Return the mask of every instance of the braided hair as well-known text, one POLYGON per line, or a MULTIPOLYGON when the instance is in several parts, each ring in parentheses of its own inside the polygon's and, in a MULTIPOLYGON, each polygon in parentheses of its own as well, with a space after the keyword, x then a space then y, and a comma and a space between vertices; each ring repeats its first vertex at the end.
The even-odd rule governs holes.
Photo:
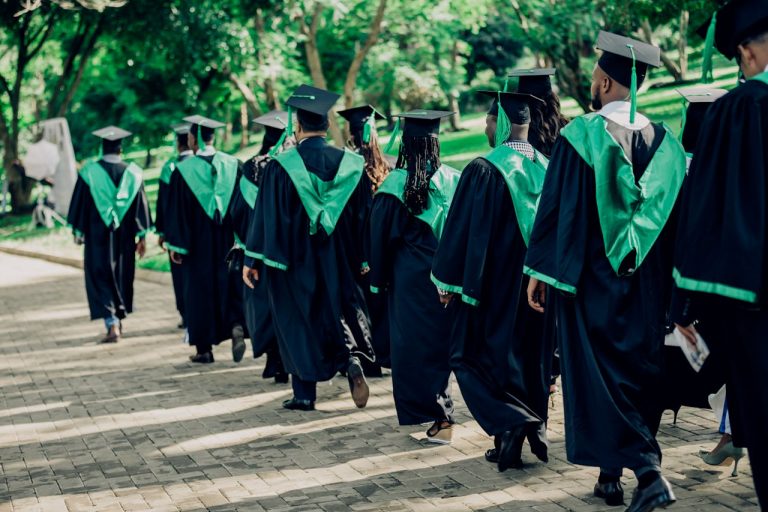
POLYGON ((408 174, 403 199, 406 206, 415 216, 420 214, 428 207, 428 196, 430 181, 435 172, 440 168, 440 144, 437 137, 425 136, 414 137, 410 136, 403 136, 396 167, 407 170, 408 174))

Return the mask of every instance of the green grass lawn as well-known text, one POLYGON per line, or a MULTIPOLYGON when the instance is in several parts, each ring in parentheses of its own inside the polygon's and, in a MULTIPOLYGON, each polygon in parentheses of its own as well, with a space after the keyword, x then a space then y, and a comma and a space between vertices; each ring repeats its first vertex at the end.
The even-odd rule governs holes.
MULTIPOLYGON (((462 130, 441 134, 441 150, 443 163, 461 169, 472 159, 487 152, 489 148, 484 131, 484 112, 466 113, 462 118, 462 130)), ((72 245, 67 228, 41 229, 29 230, 30 216, 6 216, 0 218, 0 240, 14 245, 38 247, 76 255, 81 249, 72 245)), ((662 84, 670 78, 662 77, 650 80, 639 96, 639 109, 654 121, 666 123, 675 133, 679 132, 683 105, 681 97, 676 91, 679 86, 662 84)), ((156 202, 160 170, 163 163, 170 155, 172 150, 167 146, 153 151, 154 166, 145 170, 145 187, 153 212, 156 202)), ((159 271, 170 271, 167 256, 158 246, 156 236, 150 235, 148 239, 148 255, 137 264, 142 268, 159 271)), ((715 63, 715 82, 712 87, 732 88, 736 85, 737 69, 719 56, 715 63)), ((575 117, 583 113, 574 100, 564 98, 563 109, 567 116, 575 117)), ((235 153, 243 161, 257 153, 258 144, 235 153)), ((141 165, 144 161, 145 151, 127 152, 126 158, 141 165)), ((385 142, 390 134, 382 132, 379 137, 385 142)), ((696 69, 697 62, 691 61, 691 70, 696 69)), ((696 76, 692 70, 690 77, 696 76)), ((684 87, 694 87, 694 83, 684 87)))

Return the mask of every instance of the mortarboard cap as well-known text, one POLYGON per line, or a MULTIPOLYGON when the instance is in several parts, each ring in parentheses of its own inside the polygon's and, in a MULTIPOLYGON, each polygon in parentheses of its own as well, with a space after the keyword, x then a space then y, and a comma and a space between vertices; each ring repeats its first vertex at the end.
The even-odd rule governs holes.
POLYGON ((171 127, 175 134, 180 135, 185 135, 189 133, 191 128, 191 124, 187 123, 178 123, 180 124, 175 124, 171 126, 171 127))
POLYGON ((387 118, 370 105, 363 105, 336 112, 349 123, 350 131, 355 132, 363 128, 365 124, 369 121, 372 116, 376 120, 382 120, 387 118))
MULTIPOLYGON (((719 10, 716 14, 716 23, 714 37, 714 45, 726 58, 731 59, 736 57, 738 46, 752 38, 760 35, 768 31, 768 3, 764 0, 732 0, 719 10)), ((703 27, 699 29, 699 33, 706 32, 709 22, 703 27)))
POLYGON ((286 104, 296 110, 306 112, 320 116, 326 116, 340 97, 340 95, 308 85, 302 85, 294 91, 291 96, 286 102, 286 104))
POLYGON ((691 152, 695 149, 703 122, 707 112, 711 105, 717 100, 729 92, 724 89, 720 89, 701 87, 696 88, 678 89, 677 91, 684 99, 684 103, 681 117, 682 123, 681 140, 682 144, 686 151, 691 152))
POLYGON ((200 115, 194 115, 186 117, 182 119, 192 125, 194 125, 210 129, 217 129, 225 126, 225 123, 210 119, 200 115))
POLYGON ((93 135, 104 140, 113 142, 121 140, 126 138, 132 135, 132 133, 116 126, 109 126, 92 132, 92 136, 93 135))
POLYGON ((455 115, 456 112, 418 109, 393 116, 404 120, 403 127, 403 136, 410 137, 426 137, 430 136, 435 137, 439 134, 440 123, 441 119, 455 115))
POLYGON ((511 123, 523 125, 530 123, 530 106, 536 103, 544 104, 544 101, 532 95, 515 92, 509 92, 485 91, 477 91, 480 94, 493 98, 493 103, 489 111, 489 115, 498 115, 498 100, 501 99, 501 106, 511 123))
POLYGON ((549 93, 552 89, 551 78, 556 72, 556 68, 533 68, 529 69, 521 69, 512 71, 508 76, 511 78, 519 77, 517 92, 521 93, 530 94, 534 96, 543 96, 549 93))
POLYGON ((280 110, 274 110, 256 118, 251 122, 265 127, 281 131, 284 131, 288 125, 288 115, 286 111, 280 110))
POLYGON ((600 31, 596 47, 603 52, 597 64, 612 78, 626 87, 630 87, 631 83, 633 63, 633 55, 636 62, 637 76, 637 85, 640 86, 646 77, 648 66, 657 67, 661 65, 661 53, 658 47, 641 41, 605 31, 600 31))

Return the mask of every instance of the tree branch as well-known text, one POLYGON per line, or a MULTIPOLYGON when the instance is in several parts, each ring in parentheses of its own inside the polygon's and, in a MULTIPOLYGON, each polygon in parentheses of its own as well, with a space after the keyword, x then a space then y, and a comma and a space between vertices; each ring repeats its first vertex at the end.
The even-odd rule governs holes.
POLYGON ((387 0, 379 0, 377 11, 369 26, 369 31, 365 42, 362 47, 357 50, 347 73, 344 88, 345 104, 346 108, 351 108, 354 99, 353 94, 360 69, 367 55, 376 43, 380 34, 382 24, 386 10, 387 4, 387 0))
POLYGON ((36 35, 31 38, 31 42, 38 38, 39 38, 35 46, 28 51, 28 58, 31 59, 40 51, 50 35, 55 24, 55 10, 49 16, 44 27, 44 33, 42 28, 38 30, 36 35), (40 35, 42 31, 42 37, 40 35))

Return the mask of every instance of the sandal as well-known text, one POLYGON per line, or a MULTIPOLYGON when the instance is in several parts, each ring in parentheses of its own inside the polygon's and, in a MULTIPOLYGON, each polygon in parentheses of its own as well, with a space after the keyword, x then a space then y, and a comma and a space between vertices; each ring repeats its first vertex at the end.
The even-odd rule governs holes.
POLYGON ((433 443, 446 445, 451 443, 453 423, 447 420, 438 420, 426 431, 427 441, 433 443))

